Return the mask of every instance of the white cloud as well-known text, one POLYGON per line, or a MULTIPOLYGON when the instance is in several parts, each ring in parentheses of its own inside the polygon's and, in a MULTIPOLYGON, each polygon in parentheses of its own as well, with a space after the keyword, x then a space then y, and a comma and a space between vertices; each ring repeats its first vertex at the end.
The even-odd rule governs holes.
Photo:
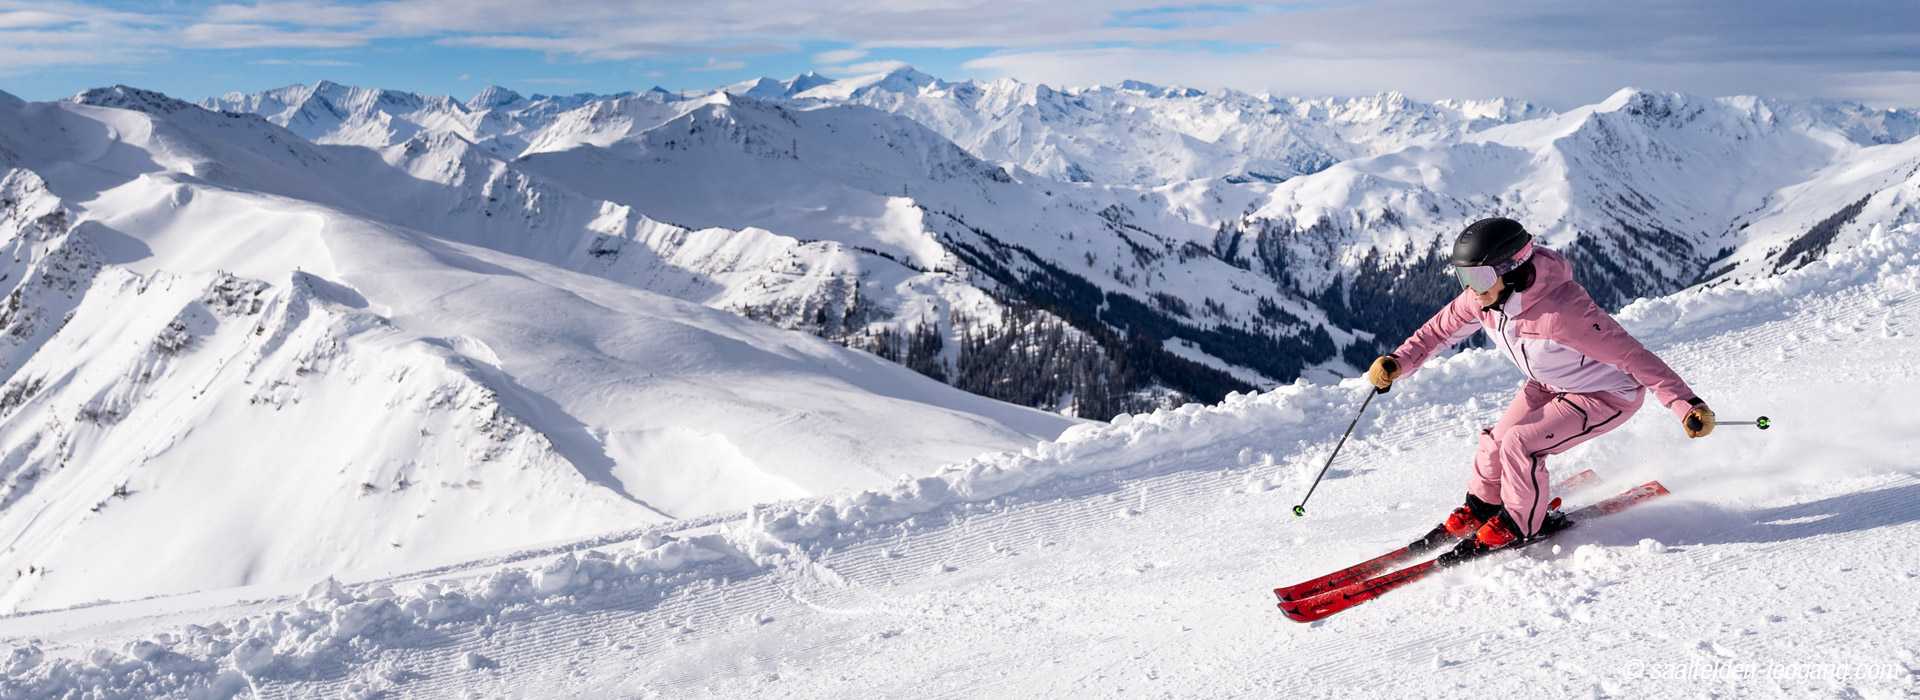
POLYGON ((348 31, 302 30, 286 30, 263 24, 239 24, 203 23, 187 27, 181 33, 185 48, 217 49, 272 48, 345 48, 366 45, 372 37, 366 34, 348 31))
POLYGON ((0 74, 13 74, 49 67, 124 64, 163 59, 162 45, 171 37, 163 30, 165 22, 145 14, 112 10, 56 0, 34 2, 0 0, 0 42, 0 74))
POLYGON ((864 75, 878 73, 884 73, 909 66, 908 62, 897 60, 875 60, 843 66, 829 67, 822 70, 830 74, 846 76, 851 75, 864 75))
POLYGON ((0 75, 14 74, 26 70, 46 67, 95 65, 125 62, 131 62, 131 58, 124 54, 100 52, 81 48, 28 48, 9 46, 0 46, 0 75))
POLYGON ((747 63, 740 60, 720 60, 710 56, 703 65, 687 69, 692 72, 706 72, 733 71, 747 68, 747 63))
POLYGON ((378 14, 369 7, 310 2, 259 2, 250 4, 230 4, 216 5, 208 9, 202 19, 207 22, 241 24, 258 23, 285 24, 310 27, 347 27, 365 24, 375 19, 378 14))
POLYGON ((333 59, 275 59, 263 59, 251 61, 252 65, 287 65, 333 67, 357 66, 361 64, 355 62, 333 59))
POLYGON ((456 78, 460 81, 467 81, 471 79, 471 74, 467 73, 462 73, 456 78))
POLYGON ((71 16, 63 14, 38 10, 0 10, 0 29, 13 29, 43 27, 67 23, 73 20, 71 16))
POLYGON ((863 49, 835 49, 814 54, 813 62, 818 65, 835 65, 847 63, 865 57, 869 52, 863 49))

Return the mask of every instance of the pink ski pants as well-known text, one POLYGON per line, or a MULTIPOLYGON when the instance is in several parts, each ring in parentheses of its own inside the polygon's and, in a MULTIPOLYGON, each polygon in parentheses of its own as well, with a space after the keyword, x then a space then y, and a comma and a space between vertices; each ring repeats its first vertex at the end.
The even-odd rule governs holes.
POLYGON ((1467 491, 1489 504, 1502 504, 1523 530, 1522 535, 1531 535, 1543 524, 1551 498, 1546 456, 1565 451, 1618 427, 1631 417, 1641 406, 1644 388, 1625 400, 1610 392, 1582 393, 1558 393, 1535 381, 1527 381, 1494 427, 1483 429, 1467 491))

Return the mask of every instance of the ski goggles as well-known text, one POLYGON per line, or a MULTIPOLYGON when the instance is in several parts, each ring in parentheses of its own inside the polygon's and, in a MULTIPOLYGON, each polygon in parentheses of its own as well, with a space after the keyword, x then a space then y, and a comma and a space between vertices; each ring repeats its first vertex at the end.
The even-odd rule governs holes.
POLYGON ((1473 266, 1462 267, 1458 266, 1452 268, 1455 276, 1462 285, 1479 293, 1484 293, 1492 289, 1501 277, 1529 260, 1534 246, 1529 242, 1509 260, 1497 265, 1473 266))

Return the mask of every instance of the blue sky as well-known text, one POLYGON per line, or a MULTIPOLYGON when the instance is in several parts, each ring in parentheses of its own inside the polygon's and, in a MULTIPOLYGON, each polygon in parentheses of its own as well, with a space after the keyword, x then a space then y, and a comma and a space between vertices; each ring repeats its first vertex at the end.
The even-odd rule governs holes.
POLYGON ((1844 98, 1880 105, 1920 105, 1920 33, 1920 3, 1877 1, 1832 5, 1764 0, 1566 2, 1412 1, 1205 2, 1093 0, 1072 3, 1005 0, 899 0, 895 2, 513 0, 324 0, 109 2, 0 0, 0 88, 29 99, 55 99, 88 87, 124 83, 190 98, 321 80, 465 97, 494 82, 528 94, 707 88, 762 75, 783 78, 811 69, 839 77, 909 65, 948 79, 1008 77, 1065 86, 1134 79, 1160 83, 1302 95, 1361 94, 1397 90, 1419 98, 1513 96, 1562 107, 1595 101, 1624 86, 1698 93, 1844 98))

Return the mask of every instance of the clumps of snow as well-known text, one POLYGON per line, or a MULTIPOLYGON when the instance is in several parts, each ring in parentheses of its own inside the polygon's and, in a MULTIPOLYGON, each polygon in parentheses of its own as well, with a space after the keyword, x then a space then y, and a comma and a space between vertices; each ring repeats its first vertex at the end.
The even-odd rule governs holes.
POLYGON ((1309 414, 1324 415, 1324 404, 1349 402, 1359 385, 1351 382, 1340 386, 1315 386, 1298 383, 1263 394, 1230 394, 1220 405, 1192 404, 1136 416, 1122 414, 1106 425, 1083 424, 1069 429, 1056 441, 1039 443, 1022 451, 986 454, 932 476, 905 479, 893 488, 756 509, 750 519, 734 527, 752 530, 757 536, 739 538, 760 545, 755 554, 780 554, 794 545, 825 538, 847 530, 900 521, 948 505, 988 501, 1057 480, 1136 466, 1142 454, 1174 454, 1236 443, 1222 436, 1303 428, 1309 414))
POLYGON ((478 670, 496 668, 498 667, 498 663, 488 657, 475 652, 468 651, 463 657, 463 667, 469 670, 478 670))
POLYGON ((532 580, 533 589, 542 595, 551 595, 566 590, 574 580, 579 570, 579 561, 571 554, 565 554, 551 561, 536 572, 532 580))
MULTIPOLYGON (((118 649, 95 648, 81 658, 50 658, 35 640, 12 647, 3 658, 9 683, 0 684, 0 699, 62 697, 72 694, 111 697, 199 696, 230 697, 257 680, 315 678, 355 662, 374 649, 431 638, 436 629, 462 623, 511 620, 548 605, 590 605, 601 598, 661 585, 702 565, 724 566, 741 561, 738 550, 716 535, 680 539, 650 534, 625 551, 569 553, 532 568, 510 568, 465 581, 426 583, 403 594, 386 585, 347 586, 330 577, 315 584, 305 594, 276 610, 210 626, 190 625, 181 633, 164 633, 128 642, 118 649)), ((470 652, 465 661, 468 669, 495 667, 488 658, 470 652)))

